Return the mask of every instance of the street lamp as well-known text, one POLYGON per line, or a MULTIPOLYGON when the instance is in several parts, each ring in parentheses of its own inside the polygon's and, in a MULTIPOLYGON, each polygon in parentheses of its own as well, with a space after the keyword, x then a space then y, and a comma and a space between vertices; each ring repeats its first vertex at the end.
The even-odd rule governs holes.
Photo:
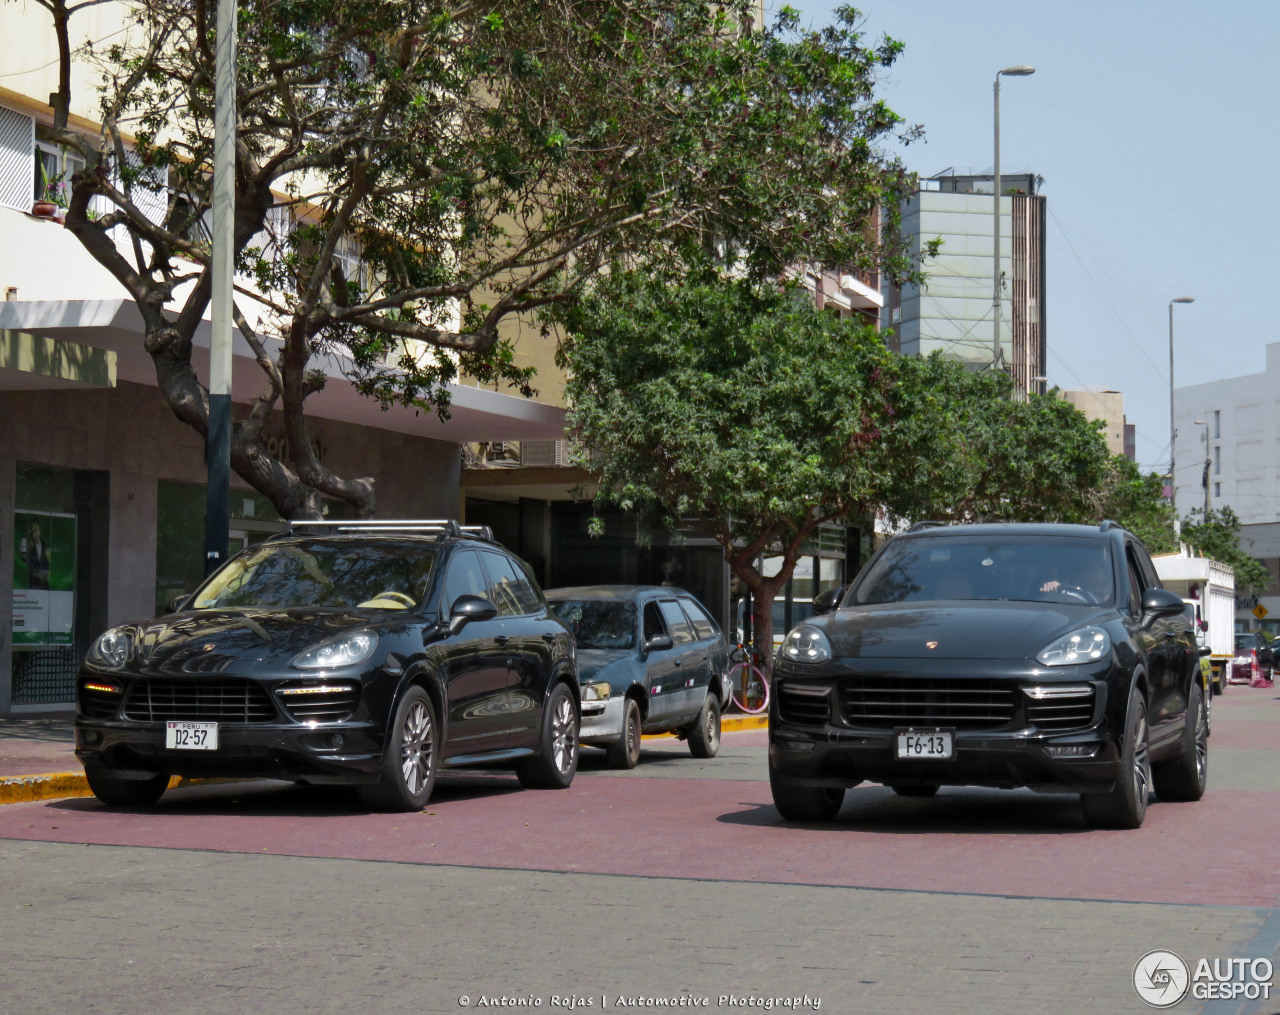
POLYGON ((1000 76, 1027 76, 1035 73, 1035 68, 1028 65, 1017 65, 999 70, 994 81, 994 242, 993 289, 994 327, 992 369, 999 369, 1002 361, 1001 335, 1001 203, 1000 138, 1000 76))
POLYGON ((1200 425, 1204 427, 1204 440, 1206 447, 1206 456, 1202 481, 1204 489, 1204 522, 1208 522, 1211 508, 1210 491, 1210 473, 1212 460, 1210 452, 1210 435, 1208 422, 1200 420, 1194 420, 1195 425, 1200 425))
POLYGON ((1175 449, 1176 433, 1174 395, 1174 322, 1173 308, 1174 304, 1188 304, 1195 301, 1194 297, 1185 296, 1172 299, 1169 304, 1169 364, 1170 428, 1170 501, 1174 511, 1174 523, 1175 535, 1180 535, 1180 523, 1176 501, 1176 460, 1175 449))

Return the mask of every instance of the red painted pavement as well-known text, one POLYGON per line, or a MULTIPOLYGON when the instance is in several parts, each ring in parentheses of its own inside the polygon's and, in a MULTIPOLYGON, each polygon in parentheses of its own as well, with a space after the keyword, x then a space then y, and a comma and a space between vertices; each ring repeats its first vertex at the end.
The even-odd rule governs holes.
POLYGON ((172 792, 154 809, 136 812, 105 808, 93 800, 65 800, 0 807, 0 838, 24 839, 528 869, 785 882, 1027 896, 1262 906, 1280 903, 1280 871, 1274 861, 1277 826, 1277 792, 1211 791, 1199 804, 1152 804, 1143 829, 1127 833, 1086 830, 1075 798, 947 788, 934 800, 904 800, 877 786, 851 792, 839 821, 828 825, 783 825, 773 809, 767 783, 704 779, 582 777, 564 792, 521 791, 513 778, 499 776, 442 781, 427 813, 392 815, 363 813, 353 794, 268 784, 227 785, 172 792))

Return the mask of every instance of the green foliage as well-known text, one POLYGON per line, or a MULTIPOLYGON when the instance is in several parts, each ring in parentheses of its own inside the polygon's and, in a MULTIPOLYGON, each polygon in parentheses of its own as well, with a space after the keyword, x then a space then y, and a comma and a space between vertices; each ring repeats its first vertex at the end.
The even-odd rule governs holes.
POLYGON ((1271 577, 1264 565, 1243 551, 1239 543, 1241 522, 1231 507, 1225 506, 1220 509, 1211 509, 1207 517, 1202 509, 1193 510, 1182 526, 1182 539, 1197 550, 1201 555, 1231 566, 1235 572, 1236 588, 1240 594, 1259 593, 1271 583, 1271 577))
MULTIPOLYGON (((240 0, 238 40, 236 218, 236 264, 259 285, 261 307, 286 345, 270 385, 288 420, 303 413, 305 370, 325 356, 347 363, 352 381, 381 402, 447 413, 448 385, 460 367, 485 380, 531 391, 530 373, 517 367, 499 328, 509 319, 564 301, 613 259, 673 264, 694 253, 716 248, 752 278, 766 278, 792 263, 881 269, 893 280, 917 278, 917 266, 896 244, 896 211, 913 180, 880 144, 919 136, 873 94, 876 77, 902 50, 893 39, 867 45, 851 8, 821 31, 803 30, 793 10, 764 30, 752 30, 749 0, 659 0, 491 5, 425 0, 240 0), (883 234, 867 227, 880 208, 888 210, 883 234), (339 249, 358 244, 361 271, 339 249), (405 338, 430 347, 408 351, 405 338)), ((94 145, 67 223, 154 317, 156 333, 183 332, 164 352, 170 359, 185 348, 208 295, 206 287, 180 288, 184 257, 208 267, 211 253, 200 223, 211 205, 215 6, 206 0, 157 0, 139 7, 127 40, 109 49, 102 98, 106 163, 94 145), (175 198, 163 223, 149 220, 134 197, 158 189, 161 170, 175 198), (121 224, 139 240, 132 265, 107 241, 107 229, 121 224), (86 215, 94 194, 117 207, 97 224, 86 215), (175 291, 191 294, 189 304, 159 312, 175 291), (135 137, 137 158, 123 156, 123 135, 135 137)), ((198 404, 185 389, 170 404, 198 404)))

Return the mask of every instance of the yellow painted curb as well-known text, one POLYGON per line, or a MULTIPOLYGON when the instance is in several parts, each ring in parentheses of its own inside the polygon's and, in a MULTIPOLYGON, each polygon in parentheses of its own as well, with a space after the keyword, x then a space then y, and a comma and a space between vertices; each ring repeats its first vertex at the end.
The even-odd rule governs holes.
MULTIPOLYGON (((750 715, 735 714, 721 717, 721 733, 755 729, 766 729, 768 724, 768 718, 766 714, 756 715, 750 715)), ((642 738, 646 740, 673 737, 675 733, 644 734, 642 738)))
MULTIPOLYGON (((0 777, 0 805, 60 798, 87 797, 93 796, 84 773, 53 773, 0 777)), ((168 786, 169 790, 203 784, 244 781, 237 779, 188 779, 173 775, 168 786)))

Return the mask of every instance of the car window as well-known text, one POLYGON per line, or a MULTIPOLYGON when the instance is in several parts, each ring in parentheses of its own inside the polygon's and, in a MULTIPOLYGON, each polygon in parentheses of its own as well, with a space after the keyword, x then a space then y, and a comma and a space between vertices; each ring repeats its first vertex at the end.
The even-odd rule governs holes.
POLYGON ((718 628, 714 621, 701 603, 693 599, 681 599, 680 603, 691 622, 696 635, 699 640, 707 640, 716 637, 718 633, 718 628))
POLYGON ((630 649, 635 646, 637 623, 637 610, 635 604, 628 602, 613 602, 594 600, 554 600, 547 603, 553 614, 571 630, 579 649, 630 649))
POLYGON ((925 601, 1010 600, 1076 605, 1110 604, 1114 600, 1115 592, 1110 545, 1102 540, 1077 536, 977 534, 965 535, 914 536, 891 541, 863 573, 851 590, 847 602, 865 604, 925 601))
POLYGON ((1141 602, 1147 586, 1146 581, 1141 569, 1134 558, 1132 547, 1127 551, 1127 561, 1131 595, 1130 603, 1132 612, 1137 616, 1141 611, 1141 602))
POLYGON ((646 642, 653 637, 669 633, 656 602, 645 603, 643 617, 643 637, 646 642))
POLYGON ((692 642, 694 638, 694 632, 678 603, 673 600, 662 600, 658 604, 672 637, 673 641, 676 645, 692 642))
POLYGON ((469 550, 463 550, 454 554, 449 563, 445 581, 445 595, 441 601, 447 613, 462 595, 471 595, 488 599, 485 576, 481 568, 478 554, 469 550))
POLYGON ((514 616, 527 614, 537 609, 539 603, 528 583, 527 579, 516 567, 513 561, 506 555, 489 551, 482 554, 488 581, 488 597, 497 607, 500 616, 514 616))
POLYGON ((281 608, 310 606, 405 610, 417 606, 424 597, 436 558, 436 550, 420 541, 347 539, 331 540, 306 539, 293 541, 261 543, 233 559, 196 593, 192 609, 248 607, 281 608))

